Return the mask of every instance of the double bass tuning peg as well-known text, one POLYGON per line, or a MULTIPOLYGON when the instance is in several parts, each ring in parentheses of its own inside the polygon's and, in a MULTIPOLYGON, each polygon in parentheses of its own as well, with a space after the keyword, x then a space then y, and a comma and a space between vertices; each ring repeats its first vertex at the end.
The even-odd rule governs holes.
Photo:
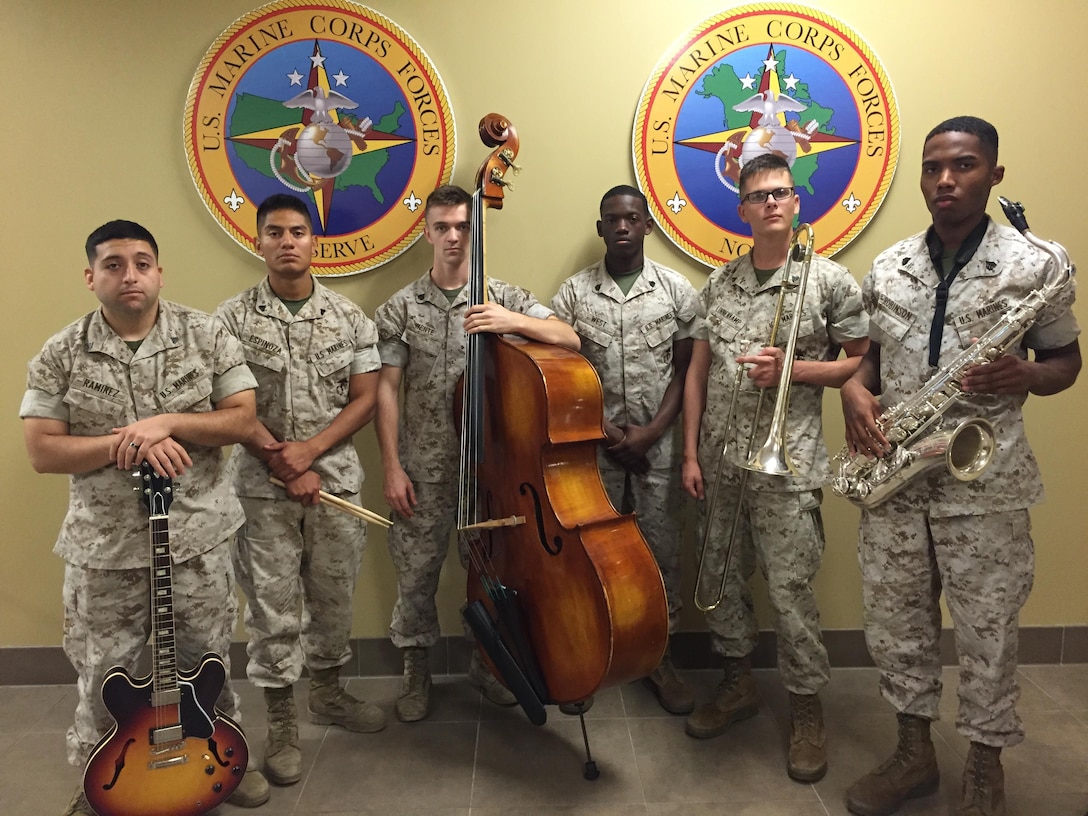
POLYGON ((521 167, 514 162, 514 152, 508 148, 500 152, 499 157, 505 164, 517 174, 521 172, 521 167))
MULTIPOLYGON (((501 171, 497 168, 493 168, 491 172, 491 183, 503 187, 513 190, 514 186, 513 182, 506 181, 501 171)), ((512 163, 510 166, 513 167, 512 163)))

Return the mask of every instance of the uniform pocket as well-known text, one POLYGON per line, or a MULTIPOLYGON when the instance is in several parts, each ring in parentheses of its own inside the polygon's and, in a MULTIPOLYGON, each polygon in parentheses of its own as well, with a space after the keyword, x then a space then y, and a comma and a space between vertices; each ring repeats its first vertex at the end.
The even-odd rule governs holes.
POLYGON ((603 348, 607 348, 613 341, 613 335, 592 324, 579 319, 575 323, 573 327, 578 335, 586 339, 603 348))

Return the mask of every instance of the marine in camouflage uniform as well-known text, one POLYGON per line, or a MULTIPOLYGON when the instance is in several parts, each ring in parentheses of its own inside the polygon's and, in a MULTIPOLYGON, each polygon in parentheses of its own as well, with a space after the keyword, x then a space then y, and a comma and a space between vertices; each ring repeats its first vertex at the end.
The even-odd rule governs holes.
POLYGON ((249 634, 247 677, 265 691, 274 731, 285 734, 287 756, 266 755, 266 770, 274 782, 289 784, 302 774, 290 715, 278 716, 305 664, 311 677, 309 707, 315 722, 342 725, 354 731, 375 731, 384 726, 384 716, 377 706, 365 705, 339 690, 339 670, 350 658, 353 595, 366 541, 366 522, 319 501, 320 490, 358 505, 363 472, 351 435, 373 416, 379 367, 376 327, 357 305, 315 280, 309 269, 315 242, 306 205, 293 195, 275 195, 258 208, 258 246, 270 273, 261 283, 222 303, 216 314, 239 341, 257 382, 258 438, 234 450, 234 484, 247 518, 238 536, 233 559, 238 580, 248 599, 244 620, 249 634), (283 489, 268 482, 273 474, 287 485, 283 489), (320 704, 325 693, 336 698, 335 704, 320 704))
MULTIPOLYGON (((707 616, 713 651, 723 656, 742 657, 751 653, 759 637, 749 584, 757 564, 767 580, 777 638, 779 670, 788 689, 799 694, 816 694, 829 680, 829 667, 811 582, 819 567, 825 540, 820 515, 821 487, 829 478, 829 460, 822 429, 823 387, 803 382, 792 383, 786 420, 786 448, 799 475, 787 477, 749 471, 744 509, 724 598, 707 616)), ((698 297, 707 320, 699 338, 708 341, 711 360, 699 445, 699 459, 710 491, 723 445, 729 444, 718 493, 712 538, 715 544, 703 571, 721 576, 721 558, 730 527, 760 391, 750 378, 742 377, 736 403, 734 433, 726 440, 727 414, 738 367, 736 358, 762 346, 772 324, 780 290, 780 275, 760 285, 748 254, 713 272, 698 297)), ((844 267, 817 255, 811 263, 796 348, 796 360, 823 361, 837 359, 842 344, 863 338, 868 329, 858 284, 844 267)), ((771 424, 774 390, 766 393, 754 444, 759 447, 766 438, 771 424)), ((777 345, 783 347, 794 316, 792 305, 783 317, 777 345)), ((700 526, 705 530, 707 506, 700 504, 700 526)))
MULTIPOLYGON (((440 633, 435 599, 441 566, 445 558, 456 519, 460 441, 454 422, 454 391, 465 365, 464 315, 469 302, 465 288, 451 302, 427 274, 399 291, 377 310, 375 317, 381 339, 379 346, 382 365, 403 370, 404 407, 401 412, 398 452, 400 463, 415 487, 417 503, 411 518, 399 518, 387 534, 390 551, 398 577, 398 597, 393 611, 390 634, 396 647, 431 647, 437 643, 440 633)), ((532 317, 544 319, 553 313, 527 290, 490 278, 487 291, 491 302, 532 317)), ((462 566, 467 566, 467 554, 459 552, 462 566)))
MULTIPOLYGON (((971 741, 960 814, 1005 813, 999 750, 1023 740, 1022 724, 1015 710, 1019 612, 1032 586, 1034 561, 1028 508, 1043 497, 1039 470, 1024 432, 1022 408, 1029 391, 1048 395, 1071 385, 1079 368, 1078 327, 1071 310, 1075 289, 1072 280, 1040 311, 1022 344, 996 363, 971 369, 961 382, 970 394, 947 410, 943 423, 950 427, 969 417, 982 417, 992 422, 997 441, 990 465, 976 481, 960 482, 943 468, 930 470, 879 506, 863 510, 859 538, 867 643, 881 674, 880 690, 900 716, 900 752, 912 747, 927 760, 913 764, 904 761, 859 781, 847 792, 847 805, 857 812, 903 801, 913 791, 936 789, 937 769, 928 737, 929 722, 938 718, 941 687, 939 598, 943 591, 952 620, 960 669, 957 729, 971 741)), ((848 439, 855 450, 877 450, 883 439, 869 422, 882 411, 912 397, 937 372, 1055 272, 1054 263, 1012 228, 992 222, 984 212, 990 188, 1001 180, 996 131, 984 121, 965 116, 942 124, 927 137, 921 185, 934 217, 933 228, 900 242, 876 258, 862 289, 871 316, 872 352, 843 392, 848 439), (948 292, 943 319, 935 313, 942 288, 948 292)))
MULTIPOLYGON (((530 291, 488 278, 488 305, 469 308, 467 295, 470 196, 458 187, 444 186, 427 197, 425 237, 434 247, 434 267, 425 275, 396 293, 376 311, 382 369, 376 424, 385 474, 385 495, 395 512, 395 524, 388 532, 388 543, 399 586, 390 627, 392 643, 405 651, 405 682, 395 710, 400 719, 413 722, 426 716, 429 704, 430 675, 425 651, 438 642, 440 632, 435 598, 441 568, 448 551, 457 513, 459 438, 454 425, 453 399, 456 383, 465 368, 465 331, 517 332, 533 339, 577 345, 577 339, 570 327, 552 318, 552 311, 539 303, 530 291), (403 408, 397 399, 403 382, 403 408)), ((511 705, 515 699, 489 675, 475 652, 469 678, 493 701, 511 705)), ((468 554, 459 552, 463 566, 468 554)))
MULTIPOLYGON (((785 445, 797 476, 750 472, 722 598, 707 614, 713 651, 725 658, 726 676, 715 700, 696 710, 686 725, 687 733, 700 739, 719 735, 735 720, 756 714, 757 703, 750 677, 750 655, 758 640, 758 630, 749 583, 757 565, 766 580, 777 640, 778 668, 791 699, 791 752, 787 770, 797 781, 816 781, 826 772, 822 717, 817 694, 831 676, 812 584, 821 561, 825 540, 820 512, 821 486, 830 474, 822 427, 823 387, 839 385, 854 371, 867 344, 868 323, 857 282, 844 267, 818 256, 812 258, 802 305, 793 294, 787 294, 775 347, 766 347, 781 292, 782 271, 799 203, 787 165, 772 157, 750 161, 741 180, 741 217, 753 226, 754 250, 714 271, 698 296, 705 325, 697 336, 685 399, 684 484, 698 499, 716 493, 713 519, 708 517, 708 502, 700 503, 700 532, 711 531, 703 569, 712 601, 720 582, 749 442, 757 449, 767 438, 786 344, 795 324, 797 335, 785 428, 785 445), (738 368, 755 365, 737 388, 732 437, 725 439, 738 368), (760 424, 753 436, 752 426, 760 393, 765 389, 760 424), (729 452, 718 477, 721 452, 727 442, 729 452)), ((801 264, 794 263, 790 275, 801 275, 801 264)))
MULTIPOLYGON (((681 513, 678 430, 675 420, 681 408, 684 380, 690 355, 692 332, 699 326, 695 289, 684 276, 645 257, 642 245, 653 227, 644 195, 633 187, 622 185, 608 190, 601 200, 597 231, 606 246, 605 258, 564 281, 551 303, 559 317, 573 326, 581 341, 581 351, 601 378, 607 438, 598 449, 599 472, 613 505, 622 512, 637 512, 639 527, 658 562, 666 592, 670 636, 677 629, 682 602, 680 557, 681 513)), ((645 682, 669 713, 688 714, 694 708, 694 697, 673 666, 670 650, 666 650, 662 662, 645 682)))
MULTIPOLYGON (((253 380, 237 341, 209 314, 158 299, 161 277, 154 240, 142 226, 124 221, 106 223, 88 238, 88 283, 103 305, 53 336, 28 367, 27 389, 20 408, 32 463, 38 471, 70 473, 69 506, 53 552, 64 559, 64 649, 78 675, 75 720, 67 732, 68 762, 81 767, 113 722, 101 699, 102 678, 116 665, 134 673, 151 631, 149 512, 133 491, 132 469, 146 459, 165 477, 185 476, 168 509, 172 570, 174 634, 178 669, 193 669, 207 651, 218 654, 226 666, 226 679, 216 706, 230 717, 241 719, 230 678, 229 648, 237 611, 228 541, 243 521, 242 510, 229 485, 229 471, 218 446, 242 438, 253 426, 253 380)), ((268 799, 268 785, 258 774, 249 774, 232 802, 253 806, 268 799)), ((91 813, 79 790, 67 813, 91 813)))

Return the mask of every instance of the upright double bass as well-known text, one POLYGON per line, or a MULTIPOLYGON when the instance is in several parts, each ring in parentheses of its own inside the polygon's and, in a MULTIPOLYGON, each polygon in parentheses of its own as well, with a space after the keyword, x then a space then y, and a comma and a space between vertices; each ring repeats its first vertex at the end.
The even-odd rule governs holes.
MULTIPOLYGON (((532 723, 545 722, 544 704, 581 702, 599 689, 645 677, 659 664, 667 642, 667 608, 660 570, 632 515, 619 515, 608 500, 597 465, 597 448, 604 438, 602 389, 595 369, 579 354, 559 347, 505 336, 474 334, 468 336, 462 415, 461 488, 458 531, 470 554, 466 618, 499 678, 512 690, 532 723)), ((494 150, 479 170, 472 208, 470 305, 487 301, 484 265, 484 213, 502 207, 506 173, 514 164, 519 145, 515 129, 497 113, 480 120, 481 139, 494 150)))

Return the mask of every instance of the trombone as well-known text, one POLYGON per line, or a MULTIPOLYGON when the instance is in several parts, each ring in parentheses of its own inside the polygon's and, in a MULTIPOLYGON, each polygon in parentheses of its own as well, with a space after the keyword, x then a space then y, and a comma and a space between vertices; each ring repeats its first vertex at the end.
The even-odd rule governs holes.
POLYGON ((785 440, 790 384, 797 340, 799 335, 805 293, 814 250, 814 232, 810 223, 803 223, 794 231, 783 270, 779 296, 767 346, 775 346, 782 319, 786 297, 794 293, 793 316, 768 434, 764 442, 758 449, 754 448, 755 439, 762 415, 766 389, 760 389, 746 451, 746 461, 741 470, 738 494, 729 534, 724 550, 722 573, 715 592, 711 571, 707 569, 719 489, 730 442, 736 430, 736 407, 746 369, 738 365, 727 414, 727 425, 722 449, 716 466, 714 482, 706 508, 704 532, 694 595, 694 603, 703 613, 715 609, 721 602, 729 573, 735 541, 740 524, 749 473, 754 471, 774 475, 796 475, 797 471, 790 459, 785 440))

